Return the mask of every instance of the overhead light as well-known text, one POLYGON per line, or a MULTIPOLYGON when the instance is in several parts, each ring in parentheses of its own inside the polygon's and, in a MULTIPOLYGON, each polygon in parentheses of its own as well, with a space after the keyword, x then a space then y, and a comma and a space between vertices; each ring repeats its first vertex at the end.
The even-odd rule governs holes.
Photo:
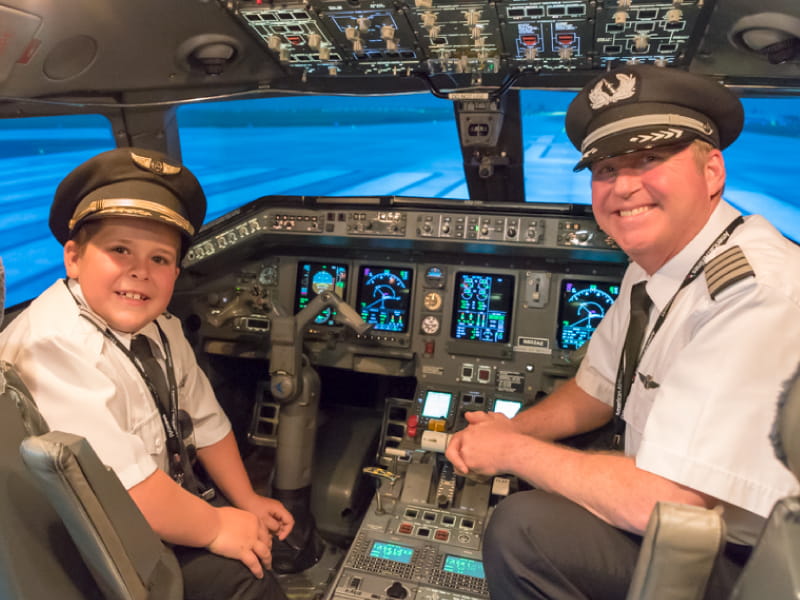
POLYGON ((206 75, 219 75, 238 59, 240 55, 239 42, 232 37, 215 34, 205 34, 192 37, 181 44, 177 52, 177 58, 180 64, 187 70, 201 72, 206 75))
POLYGON ((781 64, 791 61, 800 56, 800 18, 780 13, 767 12, 750 15, 739 19, 731 29, 730 38, 735 45, 745 50, 753 52, 763 56, 772 64, 781 64))

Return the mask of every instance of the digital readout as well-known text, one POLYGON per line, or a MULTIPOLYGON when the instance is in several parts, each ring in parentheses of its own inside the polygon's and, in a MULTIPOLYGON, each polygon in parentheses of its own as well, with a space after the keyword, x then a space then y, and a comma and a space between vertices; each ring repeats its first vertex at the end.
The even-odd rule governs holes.
POLYGON ((388 560, 406 564, 410 563, 414 552, 413 548, 396 544, 377 541, 372 544, 369 554, 370 557, 388 560))
POLYGON ((482 562, 477 560, 451 555, 446 555, 444 560, 443 571, 483 579, 485 579, 485 574, 482 562))

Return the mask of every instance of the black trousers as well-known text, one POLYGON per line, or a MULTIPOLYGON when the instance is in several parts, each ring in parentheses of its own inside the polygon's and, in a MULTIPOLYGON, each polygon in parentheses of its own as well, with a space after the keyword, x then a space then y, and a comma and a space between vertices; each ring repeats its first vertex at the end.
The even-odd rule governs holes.
MULTIPOLYGON (((263 578, 259 580, 252 573, 241 561, 217 555, 203 548, 180 546, 172 546, 181 568, 184 581, 184 600, 286 600, 286 596, 279 584, 273 572, 265 569, 263 578)), ((216 507, 232 506, 221 493, 217 492, 215 498, 209 502, 216 507)))
MULTIPOLYGON (((639 553, 641 537, 610 526, 579 506, 560 496, 537 490, 514 493, 497 506, 488 524, 484 540, 483 559, 492 600, 542 599, 557 600, 616 600, 625 598, 639 553)), ((740 546, 718 557, 708 585, 705 600, 720 600, 727 598, 747 556, 740 546)))
POLYGON ((264 578, 259 581, 241 561, 223 557, 212 553, 202 548, 194 548, 175 545, 173 548, 182 570, 184 581, 184 599, 192 600, 287 600, 285 595, 272 571, 265 571, 264 578))

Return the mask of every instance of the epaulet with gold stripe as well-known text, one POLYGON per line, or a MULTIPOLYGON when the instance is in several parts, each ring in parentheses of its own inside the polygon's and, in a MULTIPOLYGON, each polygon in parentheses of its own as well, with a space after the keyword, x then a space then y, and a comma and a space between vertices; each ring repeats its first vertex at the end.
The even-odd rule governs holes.
POLYGON ((727 249, 706 263, 704 269, 708 288, 711 298, 715 299, 723 291, 732 285, 746 278, 755 276, 753 269, 738 244, 727 249))

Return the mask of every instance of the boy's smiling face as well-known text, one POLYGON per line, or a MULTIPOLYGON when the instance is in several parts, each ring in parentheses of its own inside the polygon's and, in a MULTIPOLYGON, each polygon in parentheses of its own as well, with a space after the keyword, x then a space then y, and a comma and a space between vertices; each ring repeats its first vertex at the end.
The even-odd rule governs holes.
POLYGON ((109 217, 101 220, 98 230, 82 245, 73 240, 67 241, 64 247, 64 258, 67 276, 79 282, 85 299, 91 309, 104 319, 111 328, 121 332, 134 333, 165 311, 171 299, 175 282, 179 273, 178 260, 182 240, 177 229, 155 221, 132 217, 109 217))

